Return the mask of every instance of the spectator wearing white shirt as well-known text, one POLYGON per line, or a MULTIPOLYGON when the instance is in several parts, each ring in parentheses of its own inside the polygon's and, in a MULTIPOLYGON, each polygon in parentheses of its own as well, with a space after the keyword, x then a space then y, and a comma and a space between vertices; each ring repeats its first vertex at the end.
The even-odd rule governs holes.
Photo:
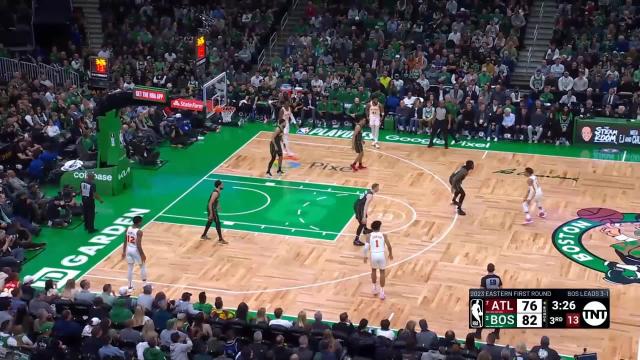
POLYGON ((50 138, 56 138, 61 132, 58 126, 51 120, 50 121, 49 119, 48 124, 45 128, 46 135, 50 138))
POLYGON ((550 44, 550 46, 547 51, 545 55, 545 59, 549 62, 551 61, 555 61, 556 59, 560 58, 560 54, 559 49, 554 45, 556 44, 550 44))
POLYGON ((177 332, 171 334, 171 342, 170 348, 171 360, 189 360, 189 353, 193 347, 193 343, 189 337, 185 337, 183 340, 181 333, 177 332))
POLYGON ((175 61, 177 57, 177 56, 173 51, 169 51, 164 54, 164 58, 167 62, 171 63, 175 61))
POLYGON ((565 67, 564 66, 561 62, 561 58, 557 57, 554 61, 556 62, 554 64, 550 66, 550 71, 554 76, 558 78, 562 76, 565 71, 565 67))
POLYGON ((131 91, 134 89, 135 85, 131 79, 130 78, 125 80, 122 86, 122 89, 125 91, 131 91))
POLYGON ((390 329, 390 321, 387 319, 382 319, 380 323, 380 329, 376 331, 376 335, 385 337, 392 341, 396 340, 395 339, 395 333, 391 330, 390 329))
POLYGON ((585 93, 588 88, 589 82, 587 78, 585 77, 585 73, 581 70, 578 77, 574 79, 573 87, 573 91, 577 93, 585 93))
POLYGON ((281 308, 275 308, 274 313, 275 319, 273 319, 269 322, 269 326, 282 326, 288 329, 292 327, 292 323, 290 321, 282 319, 283 309, 281 308))
POLYGON ((164 87, 167 78, 166 75, 158 73, 154 76, 153 81, 154 86, 159 87, 164 87))
POLYGON ((252 87, 256 88, 260 87, 263 81, 263 78, 258 71, 257 71, 253 77, 251 77, 250 82, 252 87))
POLYGON ((504 137, 508 139, 512 139, 513 137, 513 133, 515 129, 515 116, 511 111, 510 107, 505 107, 503 115, 502 126, 502 132, 504 137))
POLYGON ((395 74, 394 77, 394 79, 392 81, 393 87, 398 91, 399 91, 403 88, 404 84, 404 81, 400 78, 399 74, 395 74))
POLYGON ((324 83, 316 74, 313 79, 311 81, 311 87, 313 91, 318 93, 322 93, 324 89, 324 83))
POLYGON ((570 106, 570 107, 574 105, 577 101, 576 97, 573 95, 572 90, 570 90, 564 95, 563 95, 559 102, 561 104, 570 106))
POLYGON ((426 93, 428 91, 430 87, 430 83, 428 79, 425 76, 423 72, 422 74, 421 72, 420 77, 417 81, 417 82, 423 89, 426 93))
POLYGON ((456 45, 459 45, 461 39, 461 35, 459 31, 455 31, 455 30, 449 34, 448 39, 449 40, 453 41, 456 45))
POLYGON ((566 70, 563 74, 563 76, 558 79, 558 87, 559 91, 564 92, 566 92, 572 90, 574 84, 574 80, 569 74, 566 70))
POLYGON ((408 91, 407 96, 406 94, 403 100, 406 106, 407 105, 409 107, 413 107, 413 106, 415 102, 418 98, 414 96, 413 95, 411 91, 408 91))
POLYGON ((152 296, 152 285, 148 284, 147 284, 143 286, 143 292, 142 294, 138 296, 137 304, 142 306, 145 311, 148 310, 152 310, 152 305, 154 300, 154 296, 152 296))

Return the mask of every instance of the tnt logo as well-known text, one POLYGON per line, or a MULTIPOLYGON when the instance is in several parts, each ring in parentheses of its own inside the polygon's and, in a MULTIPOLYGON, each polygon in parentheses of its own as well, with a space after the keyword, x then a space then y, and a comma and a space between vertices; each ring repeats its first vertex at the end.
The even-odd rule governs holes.
POLYGON ((482 299, 471 299, 469 304, 470 308, 470 328, 482 328, 484 324, 483 321, 483 316, 484 310, 483 312, 484 305, 482 299))
POLYGON ((33 287, 44 288, 46 280, 51 280, 57 283, 64 283, 68 280, 76 277, 81 272, 74 270, 70 270, 54 268, 44 267, 35 274, 33 275, 34 279, 33 287))
POLYGON ((585 305, 582 311, 582 317, 587 324, 594 327, 602 325, 606 321, 608 316, 608 312, 604 304, 598 301, 592 301, 585 305))

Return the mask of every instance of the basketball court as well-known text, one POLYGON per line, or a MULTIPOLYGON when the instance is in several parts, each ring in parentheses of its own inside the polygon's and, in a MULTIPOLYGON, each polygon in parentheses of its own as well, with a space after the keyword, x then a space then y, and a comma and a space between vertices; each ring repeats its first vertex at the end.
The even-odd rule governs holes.
MULTIPOLYGON (((424 146, 386 143, 378 151, 366 144, 365 164, 368 169, 354 173, 347 169, 354 157, 349 140, 291 134, 290 141, 297 160, 284 160, 284 177, 264 178, 271 132, 260 132, 242 144, 229 157, 203 177, 177 187, 182 191, 145 226, 144 245, 149 276, 156 289, 176 298, 184 291, 206 291, 209 297, 222 296, 226 306, 234 308, 243 300, 253 309, 264 305, 270 313, 279 305, 288 313, 323 311, 327 320, 335 320, 345 310, 354 322, 366 316, 374 326, 387 317, 395 328, 403 328, 407 320, 427 319, 431 328, 441 335, 450 328, 462 339, 468 330, 468 289, 478 286, 487 264, 492 261, 507 288, 612 288, 611 330, 505 330, 498 342, 513 345, 522 340, 529 346, 536 345, 541 335, 550 335, 553 347, 563 354, 580 353, 585 346, 605 359, 636 359, 640 332, 640 312, 634 306, 640 295, 639 284, 622 285, 605 281, 602 268, 576 260, 575 252, 585 250, 598 259, 621 262, 611 245, 617 240, 597 227, 585 230, 571 248, 553 238, 562 225, 578 218, 577 211, 586 208, 610 208, 625 214, 627 220, 640 208, 638 197, 640 166, 634 163, 459 149, 428 148, 424 146), (362 249, 351 245, 357 225, 353 216, 353 201, 376 181, 381 187, 369 210, 369 221, 381 220, 393 246, 394 259, 389 266, 385 301, 370 294, 369 265, 363 262, 362 249), (526 191, 526 179, 520 172, 527 166, 535 169, 543 189, 548 217, 524 226, 521 203, 526 191), (205 206, 214 180, 224 181, 220 212, 225 239, 231 244, 218 246, 214 232, 210 241, 199 240, 206 220, 205 206), (467 216, 456 216, 447 180, 450 174, 467 160, 473 160, 477 166, 465 182, 467 216)), ((105 283, 125 284, 127 267, 118 249, 87 273, 95 290, 105 283)), ((632 238, 637 229, 633 220, 617 228, 632 238)))

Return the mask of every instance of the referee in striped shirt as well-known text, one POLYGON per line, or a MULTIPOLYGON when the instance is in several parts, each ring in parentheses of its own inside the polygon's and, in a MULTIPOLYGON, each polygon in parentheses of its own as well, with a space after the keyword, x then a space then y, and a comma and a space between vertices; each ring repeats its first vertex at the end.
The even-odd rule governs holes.
MULTIPOLYGON (((487 265, 487 275, 483 276, 480 283, 481 288, 486 289, 498 289, 502 288, 503 283, 500 277, 494 273, 495 271, 495 266, 492 262, 487 265)), ((481 339, 482 328, 477 328, 475 334, 475 339, 481 339)), ((500 329, 496 328, 493 332, 495 334, 495 338, 499 340, 499 335, 500 329)))

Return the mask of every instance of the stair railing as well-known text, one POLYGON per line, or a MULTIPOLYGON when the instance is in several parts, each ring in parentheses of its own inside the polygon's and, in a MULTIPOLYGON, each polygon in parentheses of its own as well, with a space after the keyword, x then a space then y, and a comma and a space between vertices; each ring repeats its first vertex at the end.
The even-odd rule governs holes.
POLYGON ((533 47, 536 45, 538 35, 538 31, 540 23, 541 23, 544 11, 544 0, 540 5, 539 16, 534 31, 533 43, 529 46, 527 64, 529 65, 531 61, 533 47))

